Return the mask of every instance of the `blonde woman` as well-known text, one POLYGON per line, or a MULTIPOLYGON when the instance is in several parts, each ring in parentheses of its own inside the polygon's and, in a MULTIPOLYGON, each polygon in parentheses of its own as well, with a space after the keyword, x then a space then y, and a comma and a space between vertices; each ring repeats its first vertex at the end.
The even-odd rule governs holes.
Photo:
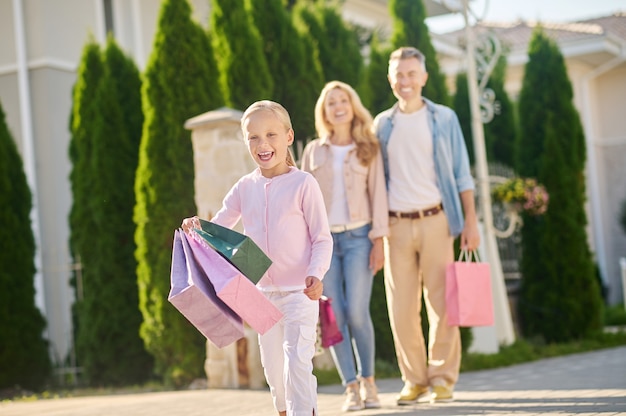
POLYGON ((333 240, 333 254, 330 268, 324 279, 324 295, 332 299, 333 310, 344 341, 329 348, 346 390, 346 400, 341 410, 348 411, 380 407, 374 375, 375 347, 374 331, 369 309, 374 275, 382 268, 384 260, 383 247, 383 237, 388 234, 388 219, 387 198, 382 160, 377 139, 373 133, 371 116, 352 87, 340 81, 332 81, 323 88, 315 106, 315 122, 318 138, 306 146, 301 161, 302 169, 312 173, 319 183, 323 195, 333 240))

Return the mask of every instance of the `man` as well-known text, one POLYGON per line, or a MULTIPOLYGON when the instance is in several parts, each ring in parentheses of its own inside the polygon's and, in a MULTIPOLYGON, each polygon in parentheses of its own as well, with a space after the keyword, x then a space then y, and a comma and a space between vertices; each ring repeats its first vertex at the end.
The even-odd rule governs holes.
POLYGON ((449 108, 432 102, 422 97, 422 90, 428 78, 424 54, 412 47, 401 47, 390 54, 388 73, 389 83, 398 101, 393 107, 379 114, 374 121, 377 136, 381 145, 388 191, 390 234, 385 245, 385 283, 390 321, 400 370, 405 384, 397 399, 399 405, 412 404, 430 396, 430 400, 438 402, 451 401, 460 370, 461 351, 459 327, 447 326, 445 298, 445 268, 454 260, 453 241, 460 234, 462 249, 476 250, 480 241, 474 201, 474 182, 470 172, 468 154, 456 114, 449 108), (427 356, 420 318, 422 291, 427 309, 430 330, 427 356))

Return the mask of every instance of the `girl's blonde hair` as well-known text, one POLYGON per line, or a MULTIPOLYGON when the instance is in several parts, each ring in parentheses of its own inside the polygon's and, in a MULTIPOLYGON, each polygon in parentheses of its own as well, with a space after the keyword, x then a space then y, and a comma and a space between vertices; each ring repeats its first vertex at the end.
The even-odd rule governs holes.
POLYGON ((324 106, 328 93, 334 89, 338 89, 346 92, 349 97, 353 110, 354 116, 352 122, 351 131, 352 137, 357 149, 357 157, 363 166, 368 166, 375 157, 379 149, 379 143, 374 133, 372 116, 362 103, 360 98, 356 91, 349 85, 343 82, 334 80, 327 83, 322 90, 315 106, 315 126, 318 137, 329 137, 333 131, 333 127, 326 117, 324 106))
MULTIPOLYGON (((267 111, 272 112, 281 123, 285 126, 286 130, 293 130, 291 120, 288 112, 282 105, 276 102, 268 100, 262 100, 253 103, 245 110, 241 118, 241 127, 243 131, 245 121, 254 113, 258 111, 267 111)), ((297 166, 289 148, 287 150, 287 157, 286 161, 288 166, 297 166)))

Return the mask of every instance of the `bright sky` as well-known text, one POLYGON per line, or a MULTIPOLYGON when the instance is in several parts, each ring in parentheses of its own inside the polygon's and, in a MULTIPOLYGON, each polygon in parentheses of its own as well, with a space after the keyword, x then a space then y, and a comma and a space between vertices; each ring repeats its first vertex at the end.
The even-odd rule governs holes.
MULTIPOLYGON (((475 14, 487 21, 513 21, 518 19, 529 20, 538 20, 556 22, 566 22, 608 15, 618 11, 626 11, 626 0, 473 0, 470 4, 475 14)), ((431 31, 437 33, 443 33, 462 28, 463 24, 462 14, 430 18, 426 21, 431 31)))

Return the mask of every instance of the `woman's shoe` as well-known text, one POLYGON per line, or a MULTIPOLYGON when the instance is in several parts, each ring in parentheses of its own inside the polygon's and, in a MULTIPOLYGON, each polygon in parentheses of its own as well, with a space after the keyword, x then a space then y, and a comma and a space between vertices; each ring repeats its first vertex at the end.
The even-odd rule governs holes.
POLYGON ((374 382, 370 382, 369 380, 365 379, 361 379, 360 385, 361 393, 361 397, 364 404, 364 408, 369 409, 380 408, 381 404, 377 392, 377 388, 374 382))
POLYGON ((351 411, 362 410, 364 407, 363 401, 362 401, 359 390, 359 386, 357 383, 353 383, 346 388, 346 399, 342 407, 342 411, 346 412, 351 411))

